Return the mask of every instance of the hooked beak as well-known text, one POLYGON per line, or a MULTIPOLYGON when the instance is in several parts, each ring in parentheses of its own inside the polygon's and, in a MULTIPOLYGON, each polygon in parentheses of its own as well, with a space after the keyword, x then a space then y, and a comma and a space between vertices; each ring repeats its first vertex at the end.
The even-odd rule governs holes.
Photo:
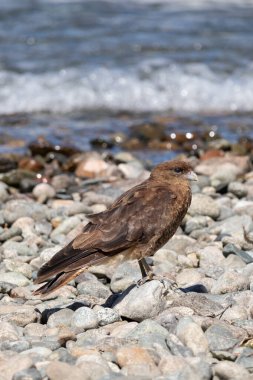
POLYGON ((198 181, 198 179, 197 174, 193 171, 191 171, 189 172, 184 176, 190 181, 198 181))

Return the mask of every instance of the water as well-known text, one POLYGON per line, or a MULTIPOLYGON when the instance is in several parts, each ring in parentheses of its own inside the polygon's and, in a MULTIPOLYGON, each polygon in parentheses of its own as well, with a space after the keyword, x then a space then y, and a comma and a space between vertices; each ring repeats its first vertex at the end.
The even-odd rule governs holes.
MULTIPOLYGON (((141 113, 177 113, 202 118, 204 124, 214 121, 209 119, 215 117, 215 123, 228 138, 233 139, 235 134, 245 133, 252 134, 251 114, 253 107, 253 0, 227 0, 213 1, 203 0, 175 1, 167 0, 105 1, 15 0, 0 0, 0 115, 23 113, 30 115, 29 122, 18 129, 20 135, 30 139, 43 131, 47 134, 57 135, 57 119, 65 127, 59 130, 62 138, 93 130, 94 134, 105 133, 128 126, 120 121, 117 115, 121 112, 132 113, 134 121, 141 113), (245 129, 231 130, 229 121, 239 113, 244 114, 240 119, 245 129), (45 119, 51 127, 46 131, 45 119), (82 128, 77 120, 82 119, 82 128)), ((6 130, 6 123, 0 123, 0 131, 6 130)))

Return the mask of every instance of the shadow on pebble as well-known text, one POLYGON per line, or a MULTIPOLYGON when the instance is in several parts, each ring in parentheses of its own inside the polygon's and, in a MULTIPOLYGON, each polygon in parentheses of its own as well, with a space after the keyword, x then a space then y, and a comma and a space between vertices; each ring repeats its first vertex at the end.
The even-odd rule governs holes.
MULTIPOLYGON (((62 309, 63 309, 67 308, 72 310, 75 311, 79 308, 86 306, 87 307, 92 307, 91 303, 87 302, 75 302, 71 304, 64 307, 58 307, 49 309, 45 309, 42 313, 37 308, 34 310, 40 314, 40 322, 41 324, 45 324, 47 323, 50 316, 55 313, 62 309)), ((131 284, 127 289, 122 292, 113 294, 109 296, 105 303, 101 305, 105 308, 111 308, 115 306, 123 300, 136 285, 137 284, 131 284)), ((179 288, 182 292, 187 293, 191 292, 200 293, 208 293, 207 289, 201 284, 198 284, 183 288, 179 288)))

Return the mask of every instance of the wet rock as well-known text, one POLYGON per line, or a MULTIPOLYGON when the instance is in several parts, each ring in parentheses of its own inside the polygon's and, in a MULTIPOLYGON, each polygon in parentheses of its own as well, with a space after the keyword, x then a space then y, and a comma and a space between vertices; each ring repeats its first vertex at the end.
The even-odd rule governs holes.
POLYGON ((223 360, 225 361, 220 362, 214 366, 214 373, 219 379, 230 380, 230 379, 237 380, 242 380, 240 379, 249 380, 252 379, 247 370, 240 365, 232 362, 231 361, 227 361, 223 360))
POLYGON ((238 273, 234 270, 229 270, 219 277, 219 278, 210 291, 214 294, 220 294, 229 293, 242 290, 245 290, 249 288, 249 279, 241 274, 238 273))
POLYGON ((195 216, 197 215, 208 216, 214 219, 216 219, 219 217, 220 211, 218 204, 210 197, 206 195, 197 193, 199 194, 193 194, 192 199, 191 205, 188 211, 190 215, 195 216))
POLYGON ((97 327, 99 323, 98 317, 94 310, 91 309, 87 307, 82 307, 78 309, 77 309, 73 315, 72 316, 71 321, 71 325, 76 331, 81 332, 85 330, 92 329, 97 327))
POLYGON ((183 317, 185 318, 181 318, 178 324, 176 329, 176 333, 179 338, 182 342, 184 344, 192 351, 195 356, 205 354, 209 352, 208 343, 208 341, 205 335, 199 325, 194 322, 192 318, 188 317, 183 317))
POLYGON ((145 283, 139 287, 135 287, 130 290, 127 294, 122 296, 113 307, 122 317, 125 317, 135 321, 141 321, 147 318, 153 317, 159 314, 165 306, 166 302, 166 296, 168 292, 167 286, 156 280, 145 283))

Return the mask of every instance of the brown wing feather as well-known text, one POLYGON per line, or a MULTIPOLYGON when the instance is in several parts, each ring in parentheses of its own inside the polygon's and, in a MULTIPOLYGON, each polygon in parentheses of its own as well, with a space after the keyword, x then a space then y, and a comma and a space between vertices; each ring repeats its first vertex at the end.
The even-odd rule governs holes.
POLYGON ((77 270, 86 265, 91 265, 113 255, 135 246, 139 243, 144 243, 150 240, 156 229, 155 224, 150 222, 154 217, 154 215, 161 216, 164 212, 165 205, 169 203, 171 208, 177 196, 166 187, 154 185, 148 181, 145 182, 131 189, 122 196, 106 211, 98 214, 90 215, 89 218, 92 221, 84 227, 83 232, 64 248, 60 251, 47 263, 39 270, 36 283, 40 283, 61 272, 67 272, 77 270))

